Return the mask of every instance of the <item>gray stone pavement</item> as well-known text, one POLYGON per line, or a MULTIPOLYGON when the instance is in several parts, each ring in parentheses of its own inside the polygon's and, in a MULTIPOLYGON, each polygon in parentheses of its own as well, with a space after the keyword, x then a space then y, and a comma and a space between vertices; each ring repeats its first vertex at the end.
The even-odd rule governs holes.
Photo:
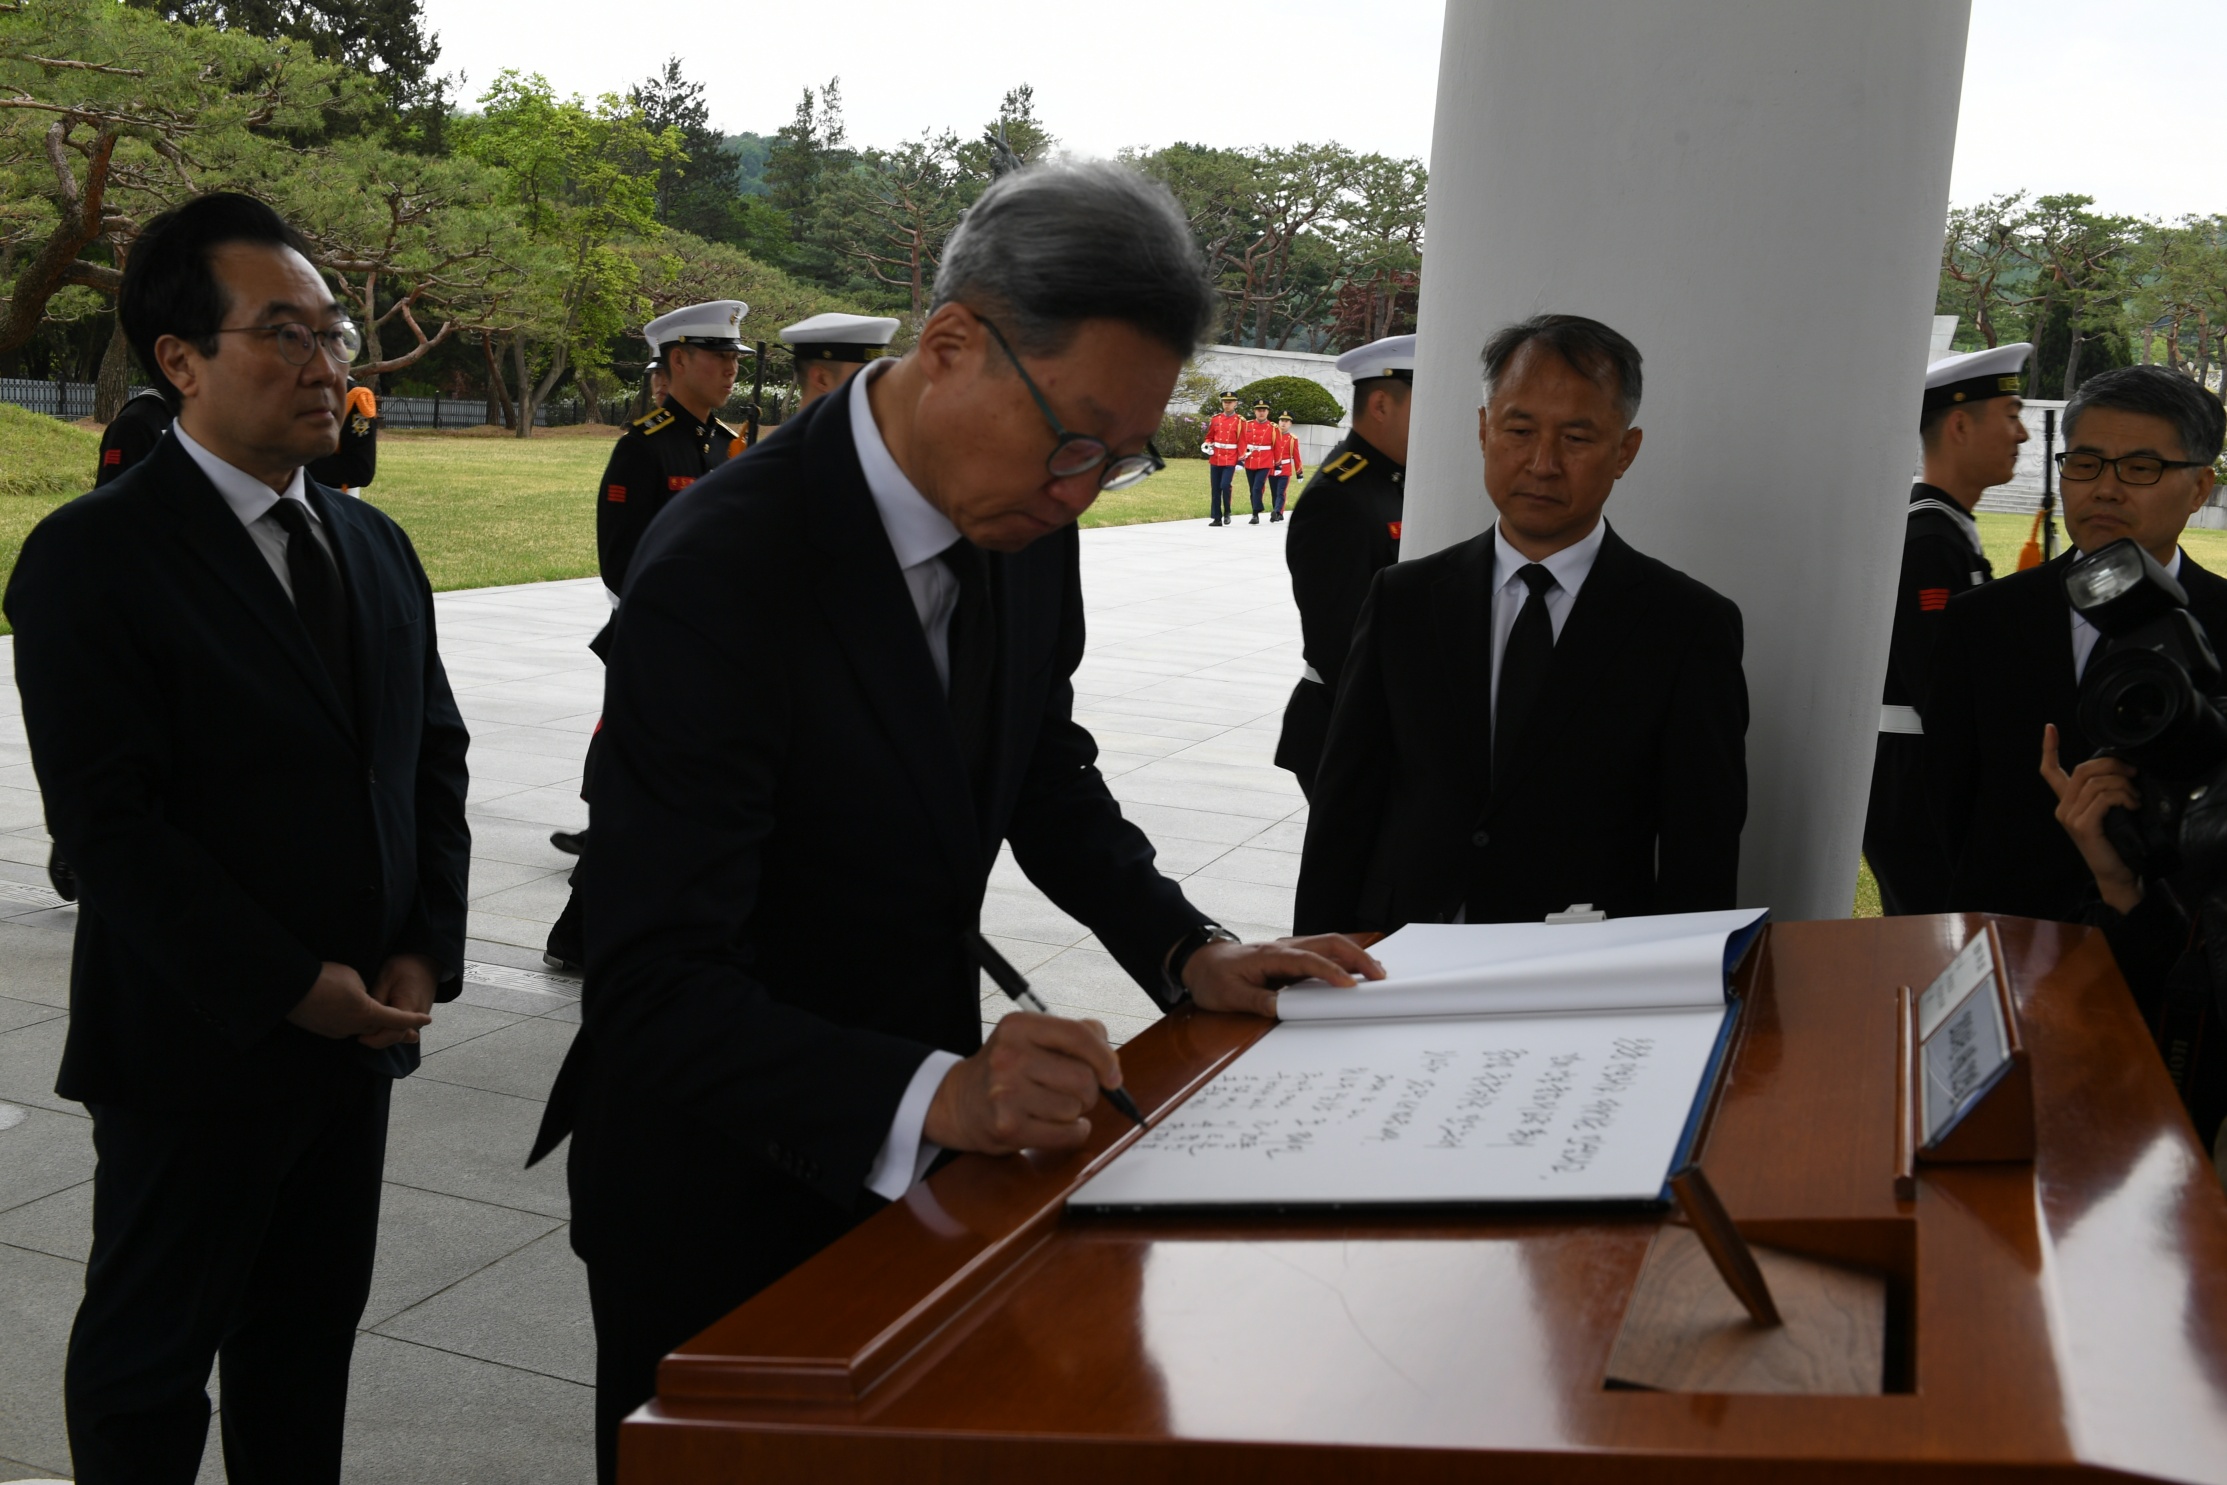
MULTIPOLYGON (((542 970, 538 950, 565 897, 569 859, 548 845, 549 831, 581 824, 579 765, 600 704, 601 668, 583 647, 605 614, 599 584, 583 581, 448 593, 437 598, 442 653, 472 732, 470 813, 474 842, 468 983, 462 1000, 437 1010, 420 1073, 398 1086, 393 1106, 377 1274, 355 1358, 346 1471, 350 1481, 551 1485, 588 1480, 592 1343, 583 1273, 567 1247, 562 1155, 529 1172, 520 1168, 547 1089, 578 1021, 577 982, 542 970)), ((1248 938, 1287 931, 1305 813, 1296 785, 1272 763, 1282 705, 1299 670, 1298 630, 1282 562, 1283 525, 1212 529, 1199 520, 1086 532, 1082 545, 1091 642, 1078 678, 1077 715, 1098 737, 1111 787, 1197 904, 1248 938)), ((89 1243, 91 1139, 85 1111, 51 1092, 67 1015, 67 966, 75 909, 57 906, 42 877, 47 844, 13 684, 12 649, 0 639, 0 1039, 0 1479, 69 1474, 59 1389, 61 1361, 89 1243)), ((1100 1018, 1119 1040, 1146 1026, 1155 1009, 1081 926, 1035 892, 1007 855, 992 878, 984 929, 1055 1007, 1100 1018)), ((213 1430, 202 1479, 224 1478, 213 1430)), ((985 1020, 1002 1013, 1002 997, 985 992, 985 1020)))

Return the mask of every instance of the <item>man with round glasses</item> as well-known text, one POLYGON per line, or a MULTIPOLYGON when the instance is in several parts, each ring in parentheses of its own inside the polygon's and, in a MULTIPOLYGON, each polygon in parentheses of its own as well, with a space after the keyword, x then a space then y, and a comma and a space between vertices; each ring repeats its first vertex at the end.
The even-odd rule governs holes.
POLYGON ((391 1088, 417 1066, 417 1033, 461 988, 470 840, 464 812, 468 737, 438 657, 431 589, 407 538, 390 518, 303 473, 336 448, 347 373, 361 343, 291 227, 251 197, 213 193, 153 218, 136 241, 119 292, 119 317, 134 351, 176 416, 140 464, 47 517, 28 537, 6 593, 26 729, 50 827, 77 872, 82 898, 58 1091, 92 1113, 93 1241, 62 1383, 76 1480, 188 1484, 199 1475, 211 1416, 207 1380, 221 1366, 224 1467, 230 1479, 338 1482, 353 1339, 371 1283, 391 1088))
POLYGON ((2227 581, 2197 566, 2179 546, 2180 531, 2211 495, 2227 422, 2218 398, 2180 373, 2149 365, 2104 371, 2082 383, 2063 411, 2066 451, 2059 456, 2060 487, 2071 550, 2038 568, 2005 577, 1949 602, 1942 623, 1924 715, 1926 782, 1952 873, 1943 909, 2077 920, 2094 889, 2083 858, 2054 818, 2058 799, 2037 767, 2045 726, 2056 726, 2062 769, 2073 771, 2094 752, 2077 719, 2077 688, 2099 635, 2064 597, 2063 573, 2074 557, 2131 537, 2165 567, 2187 593, 2190 611, 2216 648, 2227 654, 2227 581))
POLYGON ((1241 945, 1187 900, 1110 795, 1072 701, 1085 638, 1077 519, 1104 490, 1144 479, 1161 461, 1151 445, 1179 371, 1213 316, 1214 295, 1182 214, 1165 189, 1116 164, 1032 167, 992 183, 948 242, 918 341, 903 357, 879 359, 692 490, 642 540, 613 627, 592 851, 583 869, 588 949, 583 1026, 552 1092, 535 1159, 569 1133, 574 1248, 586 1261, 597 1336, 598 1469, 612 1478, 619 1419, 651 1395, 660 1357, 920 1180, 940 1151, 1070 1150, 1088 1136, 1122 1070, 1100 1026, 1016 1010, 984 1038, 977 935, 999 846, 1159 1004, 1272 1014, 1275 985, 1312 973, 1346 985, 1375 965, 1344 938, 1241 945))
POLYGON ((1989 581, 1992 574, 1972 512, 1985 491, 2009 481, 2028 435, 2021 417, 2025 367, 2033 348, 2023 342, 1943 358, 1928 367, 1918 424, 1923 454, 1922 478, 1911 488, 1863 845, 1887 915, 1946 911, 1948 865, 1925 786, 1922 705, 1933 681, 1933 654, 1950 598, 1989 581))

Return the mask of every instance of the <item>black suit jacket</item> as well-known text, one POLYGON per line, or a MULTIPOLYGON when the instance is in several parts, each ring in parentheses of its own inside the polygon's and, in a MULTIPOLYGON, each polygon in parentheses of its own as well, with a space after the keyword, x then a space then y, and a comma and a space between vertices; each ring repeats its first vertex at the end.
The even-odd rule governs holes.
POLYGON ((174 437, 115 481, 51 513, 28 537, 5 594, 26 726, 51 832, 81 881, 68 1036, 56 1091, 85 1101, 187 1106, 259 1100, 361 1063, 398 1076, 417 1065, 414 1046, 370 1054, 353 1041, 320 1038, 283 1022, 328 960, 351 965, 370 983, 386 957, 417 951, 456 971, 462 966, 469 841, 464 815, 467 735, 438 658, 431 591, 405 534, 380 511, 310 482, 307 493, 331 538, 350 601, 356 695, 338 694, 280 584, 242 525, 174 437))
POLYGON ((1084 922, 1138 983, 1155 991, 1166 951, 1205 919, 1154 866, 1151 844, 1122 816, 1096 769, 1094 741, 1072 718, 1071 677, 1085 645, 1077 531, 1070 527, 989 562, 1001 641, 989 786, 975 798, 922 628, 854 453, 849 397, 823 397, 749 453, 694 484, 659 516, 635 555, 612 634, 594 815, 595 849, 581 869, 588 960, 583 1026, 557 1082, 533 1159, 571 1131, 576 1248, 593 1262, 651 1240, 675 1183, 642 1176, 653 1160, 752 1214, 723 1263, 769 1280, 864 1210, 864 1184, 909 1082, 931 1048, 966 1054, 980 1046, 981 984, 967 945, 1001 838, 1052 900, 1084 922))
MULTIPOLYGON (((2078 552, 2070 550, 2038 568, 2013 574, 1951 598, 1942 619, 1928 696, 1923 701, 1926 785, 1951 868, 1947 910, 1992 912, 2075 922, 2094 893, 2093 878, 2055 816, 2055 797, 2038 773, 2044 725, 2054 722, 2060 733, 2060 761, 2068 772, 2095 750, 2078 723, 2069 609, 2062 576, 2078 552)), ((2217 647, 2227 653, 2227 581, 2200 568, 2184 552, 2179 575, 2193 614, 2217 647)))
POLYGON ((1384 570, 1374 582, 1354 637, 1310 814, 1296 904, 1297 931, 1391 930, 1413 921, 1446 921, 1466 903, 1467 921, 1530 921, 1588 900, 1615 917, 1735 906, 1738 845, 1746 811, 1744 735, 1748 717, 1739 608, 1700 583, 1632 549, 1610 530, 1566 618, 1532 722, 1494 785, 1490 756, 1490 642, 1493 533, 1384 570))

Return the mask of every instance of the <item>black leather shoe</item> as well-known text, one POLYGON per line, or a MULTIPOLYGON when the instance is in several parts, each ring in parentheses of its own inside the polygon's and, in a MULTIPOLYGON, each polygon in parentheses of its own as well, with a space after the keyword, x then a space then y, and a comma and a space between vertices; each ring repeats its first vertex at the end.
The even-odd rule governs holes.
POLYGON ((588 844, 589 831, 586 827, 577 832, 559 831, 552 832, 550 839, 552 846, 562 852, 576 856, 583 854, 588 844))
POLYGON ((1258 513, 1254 513, 1250 519, 1249 524, 1260 524, 1260 517, 1258 513))
POLYGON ((1271 514, 1270 519, 1271 523, 1279 523, 1285 520, 1284 512, 1278 511, 1271 514))
POLYGON ((50 847, 47 873, 54 892, 66 902, 76 902, 78 893, 78 886, 74 871, 60 853, 58 847, 50 847))

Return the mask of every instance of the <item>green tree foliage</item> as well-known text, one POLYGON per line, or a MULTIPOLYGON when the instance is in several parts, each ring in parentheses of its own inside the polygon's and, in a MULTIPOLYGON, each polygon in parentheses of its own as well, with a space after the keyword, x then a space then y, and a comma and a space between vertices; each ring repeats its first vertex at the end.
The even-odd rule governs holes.
POLYGON ((1169 187, 1185 213, 1203 256, 1214 270, 1224 309, 1219 333, 1226 341, 1266 348, 1348 348, 1409 327, 1419 263, 1428 177, 1421 162, 1355 152, 1334 143, 1232 150, 1180 143, 1154 150, 1125 152, 1123 158, 1169 187))
POLYGON ((0 356, 17 350, 35 334, 48 304, 64 287, 79 285, 114 294, 123 252, 145 218, 201 189, 253 170, 259 157, 322 134, 331 119, 360 113, 370 101, 362 84, 297 45, 173 24, 100 0, 43 0, 0 7, 0 296, 0 356))
POLYGON ((560 100, 544 78, 505 70, 480 100, 482 112, 455 125, 463 154, 490 168, 500 183, 498 203, 512 211, 524 235, 524 287, 508 304, 507 339, 517 390, 519 437, 530 435, 536 409, 568 375, 597 376, 607 371, 612 341, 640 323, 646 305, 636 264, 623 248, 626 241, 656 233, 656 187, 660 168, 683 154, 678 127, 653 132, 638 105, 613 93, 591 102, 576 96, 560 100))
POLYGON ((432 71, 439 58, 439 40, 425 31, 421 0, 125 0, 136 9, 217 31, 239 31, 259 38, 302 43, 314 57, 371 77, 397 114, 440 112, 446 107, 445 85, 432 71))

